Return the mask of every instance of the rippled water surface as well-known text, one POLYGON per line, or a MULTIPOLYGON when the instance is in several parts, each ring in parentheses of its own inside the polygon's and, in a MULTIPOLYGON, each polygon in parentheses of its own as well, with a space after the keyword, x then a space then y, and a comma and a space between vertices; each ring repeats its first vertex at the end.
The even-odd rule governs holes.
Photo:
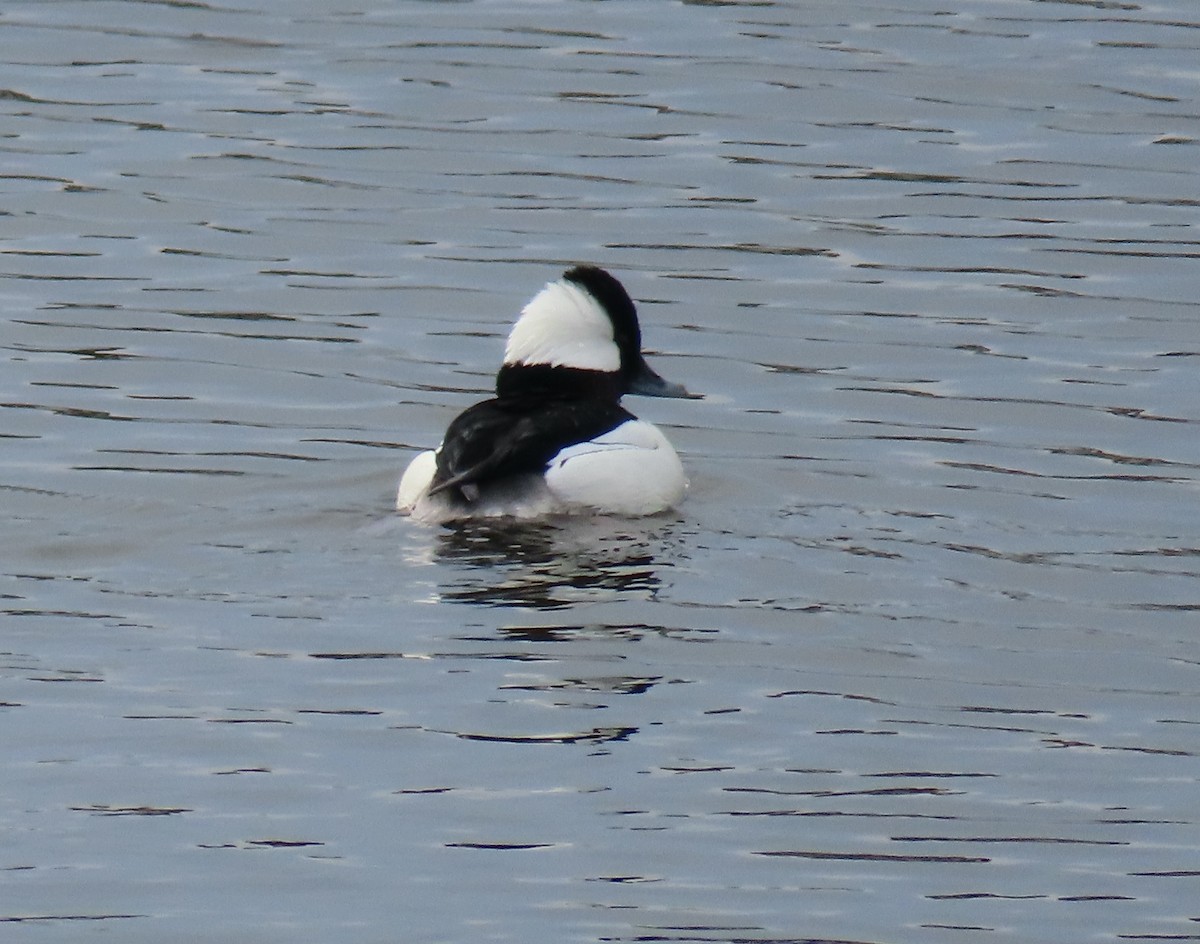
POLYGON ((19 944, 113 936, 129 942, 1055 942, 1200 940, 1200 428, 1200 231, 1200 11, 1189 1, 727 2, 28 2, 0 10, 0 509, 6 528, 0 559, 0 938, 19 944), (428 529, 393 515, 390 502, 403 464, 489 388, 513 314, 543 283, 580 260, 610 267, 638 299, 654 365, 705 400, 629 402, 670 434, 693 480, 688 502, 664 519, 428 529))

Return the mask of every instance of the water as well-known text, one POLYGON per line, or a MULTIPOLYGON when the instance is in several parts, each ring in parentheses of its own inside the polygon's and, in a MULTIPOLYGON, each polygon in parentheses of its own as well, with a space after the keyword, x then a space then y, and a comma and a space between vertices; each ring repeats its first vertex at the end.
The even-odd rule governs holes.
POLYGON ((1198 18, 1190 3, 518 3, 235 3, 13 3, 4 8, 0 111, 0 319, 1 713, 0 916, 5 941, 63 941, 107 933, 128 941, 853 941, 857 943, 1199 939, 1196 785, 1200 755, 1197 268, 1198 18), (511 317, 543 283, 577 260, 611 267, 639 302, 653 364, 707 399, 628 403, 668 432, 693 478, 689 498, 675 516, 512 528, 423 529, 389 511, 402 466, 489 388, 511 317))

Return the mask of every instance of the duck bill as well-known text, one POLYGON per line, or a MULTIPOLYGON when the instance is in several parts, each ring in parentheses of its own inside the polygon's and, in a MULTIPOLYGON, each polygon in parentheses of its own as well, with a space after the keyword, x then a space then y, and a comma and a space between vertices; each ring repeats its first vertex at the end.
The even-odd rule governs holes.
POLYGON ((637 372, 631 379, 628 386, 628 392, 637 395, 667 398, 680 398, 699 399, 702 395, 689 393, 684 386, 666 381, 646 363, 644 359, 641 359, 637 372))

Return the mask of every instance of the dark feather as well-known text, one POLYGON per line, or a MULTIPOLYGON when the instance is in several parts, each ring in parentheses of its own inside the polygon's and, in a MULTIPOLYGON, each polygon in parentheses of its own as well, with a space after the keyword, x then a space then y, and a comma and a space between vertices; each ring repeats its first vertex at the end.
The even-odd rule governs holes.
POLYGON ((616 402, 595 400, 535 400, 528 397, 504 397, 485 401, 468 408, 451 423, 437 457, 437 468, 429 492, 431 496, 455 488, 466 501, 474 500, 480 486, 510 476, 544 471, 551 459, 566 445, 586 441, 606 433, 634 417, 616 402))

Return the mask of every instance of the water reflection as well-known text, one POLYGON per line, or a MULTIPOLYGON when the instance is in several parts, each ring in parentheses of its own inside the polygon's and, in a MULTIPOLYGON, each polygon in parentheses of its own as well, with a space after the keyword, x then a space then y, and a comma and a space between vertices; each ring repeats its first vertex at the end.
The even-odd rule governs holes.
POLYGON ((439 534, 433 556, 441 563, 453 565, 438 585, 441 600, 493 607, 517 606, 541 610, 565 609, 583 602, 618 599, 652 599, 663 585, 658 558, 670 525, 641 534, 624 521, 562 519, 550 522, 468 522, 455 525, 439 534))

